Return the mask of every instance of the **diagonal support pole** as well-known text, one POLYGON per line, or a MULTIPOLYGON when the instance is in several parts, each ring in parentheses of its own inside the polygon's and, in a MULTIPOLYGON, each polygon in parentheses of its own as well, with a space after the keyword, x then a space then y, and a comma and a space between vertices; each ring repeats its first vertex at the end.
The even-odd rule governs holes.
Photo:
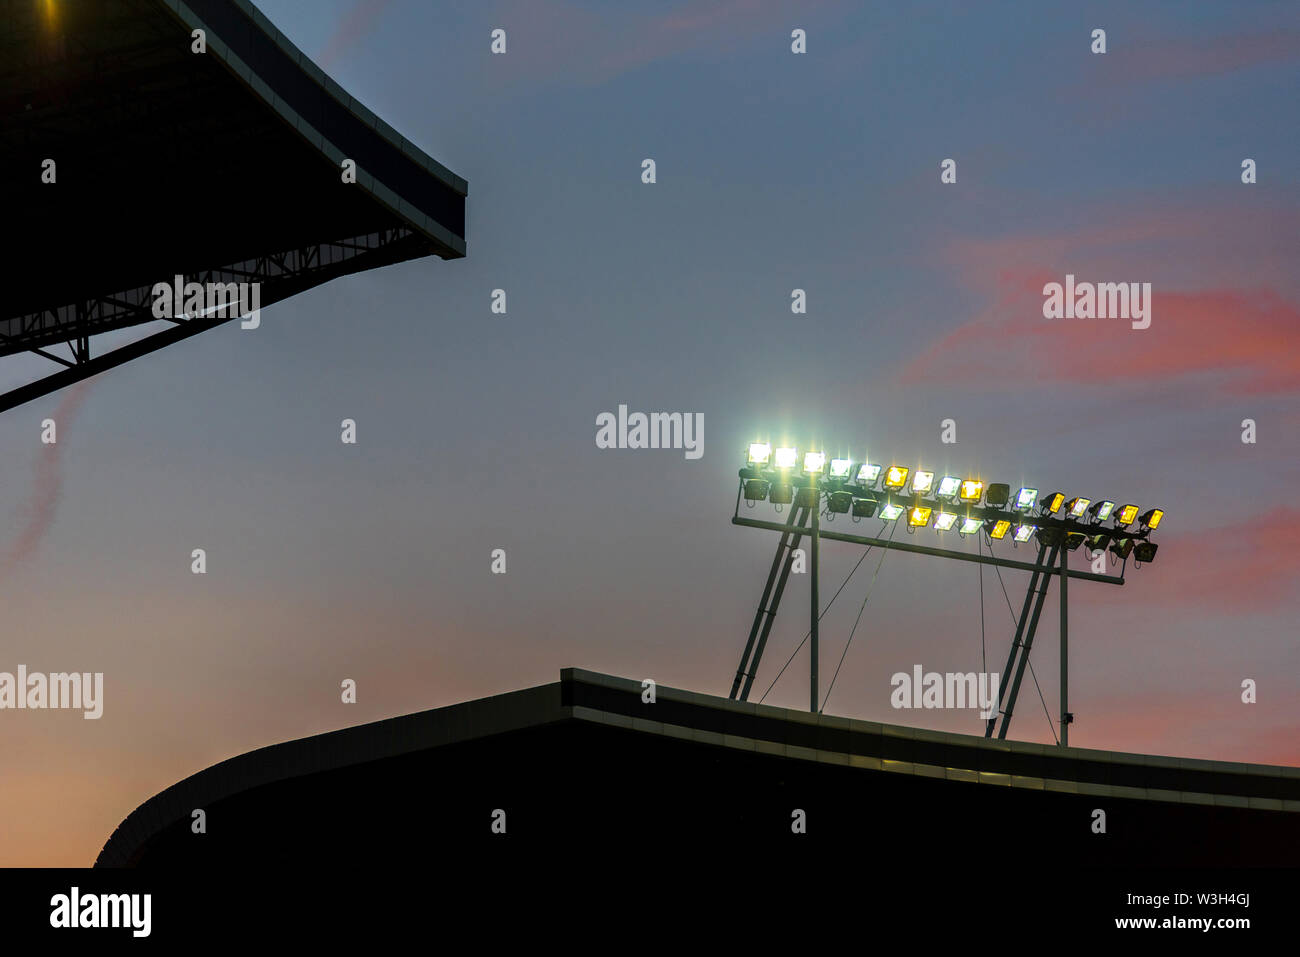
POLYGON ((1008 679, 1011 674, 1017 655, 1021 648, 1022 642, 1029 616, 1033 598, 1043 572, 1043 561, 1047 551, 1047 545, 1040 545, 1038 556, 1036 560, 1036 567, 1031 576, 1005 667, 1001 673, 1002 679, 999 684, 999 698, 997 704, 997 709, 992 717, 987 719, 985 737, 992 737, 1009 685, 1008 679))
POLYGON ((784 591, 791 571, 796 550, 806 529, 805 525, 809 515, 809 508, 791 510, 797 513, 792 524, 794 530, 789 533, 791 537, 787 541, 783 564, 768 606, 764 611, 764 618, 752 659, 745 675, 744 684, 739 697, 740 701, 747 701, 784 591))
POLYGON ((1033 640, 1051 579, 1051 569, 1055 566, 1059 552, 1063 550, 1060 545, 1055 545, 1052 549, 1046 565, 1041 577, 1040 588, 1035 601, 1033 611, 1014 679, 1006 705, 1001 726, 998 733, 998 739, 1005 739, 1012 716, 1025 669, 1032 647, 1033 640))

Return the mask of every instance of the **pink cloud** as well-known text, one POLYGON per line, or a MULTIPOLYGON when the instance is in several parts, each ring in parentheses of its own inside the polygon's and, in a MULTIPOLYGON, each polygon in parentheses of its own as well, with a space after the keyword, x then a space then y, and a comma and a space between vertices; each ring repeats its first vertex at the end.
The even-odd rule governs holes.
POLYGON ((1266 32, 1201 38, 1163 38, 1157 41, 1136 44, 1130 48, 1119 45, 1110 53, 1115 57, 1108 65, 1103 82, 1118 83, 1199 76, 1218 75, 1263 65, 1300 59, 1300 30, 1271 30, 1266 32))

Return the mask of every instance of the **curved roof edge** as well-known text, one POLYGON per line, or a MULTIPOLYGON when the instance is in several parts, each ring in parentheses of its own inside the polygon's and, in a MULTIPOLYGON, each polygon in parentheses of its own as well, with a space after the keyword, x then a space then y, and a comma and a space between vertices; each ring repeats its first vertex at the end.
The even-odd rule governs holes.
POLYGON ((514 731, 569 721, 590 722, 693 742, 792 759, 991 786, 1179 804, 1300 813, 1300 768, 1238 763, 1062 747, 900 726, 734 701, 659 685, 656 689, 655 721, 645 720, 642 682, 566 667, 559 682, 281 743, 227 759, 162 791, 127 816, 104 845, 95 866, 130 866, 162 830, 190 817, 192 810, 264 785, 514 731))
MULTIPOLYGON (((218 28, 212 18, 224 8, 236 11, 333 102, 374 133, 405 158, 438 180, 440 184, 464 199, 468 194, 468 183, 420 149, 349 94, 288 39, 248 0, 157 0, 191 31, 201 29, 205 31, 207 52, 215 56, 264 103, 337 166, 352 154, 325 136, 286 101, 268 81, 232 48, 236 43, 245 49, 257 39, 251 36, 241 43, 238 38, 218 28)), ((382 182, 365 163, 357 162, 357 184, 385 207, 448 251, 442 258, 458 258, 466 255, 466 240, 397 192, 401 184, 382 182)))

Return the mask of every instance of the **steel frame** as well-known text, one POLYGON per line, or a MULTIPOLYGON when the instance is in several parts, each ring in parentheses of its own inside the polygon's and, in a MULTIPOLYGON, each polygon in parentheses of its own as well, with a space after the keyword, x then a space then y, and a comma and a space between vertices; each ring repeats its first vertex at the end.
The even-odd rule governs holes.
MULTIPOLYGON (((0 334, 0 356, 27 352, 61 365, 63 369, 0 395, 0 413, 242 316, 233 315, 159 319, 152 312, 152 285, 4 320, 0 325, 10 331, 0 334), (159 320, 171 322, 173 326, 97 356, 91 356, 91 336, 159 320), (46 346, 61 344, 68 346, 70 360, 47 350, 46 346)), ((266 306, 338 276, 407 259, 424 239, 407 227, 392 227, 349 239, 301 247, 223 267, 184 275, 184 282, 215 283, 261 283, 260 305, 266 306)), ((160 277, 169 283, 173 277, 160 277)))
MULTIPOLYGON (((790 505, 790 514, 784 524, 740 517, 739 508, 747 475, 743 469, 731 524, 782 533, 731 690, 729 698, 747 701, 792 565, 796 548, 804 535, 810 536, 811 582, 810 712, 819 712, 817 641, 819 610, 818 544, 821 538, 870 547, 882 548, 1032 572, 999 688, 998 712, 1002 717, 998 738, 1006 737, 1052 576, 1061 580, 1060 615, 1061 662, 1060 673, 1060 744, 1068 747, 1068 726, 1074 719, 1068 708, 1068 582, 1071 578, 1123 586, 1126 558, 1118 576, 1069 569, 1067 548, 1062 541, 1050 547, 1040 543, 1036 560, 1031 563, 944 548, 911 544, 882 538, 827 531, 818 521, 823 499, 812 509, 790 505), (1014 679, 1007 683, 1014 667, 1014 679)), ((985 737, 991 737, 997 724, 997 713, 986 722, 985 737)))

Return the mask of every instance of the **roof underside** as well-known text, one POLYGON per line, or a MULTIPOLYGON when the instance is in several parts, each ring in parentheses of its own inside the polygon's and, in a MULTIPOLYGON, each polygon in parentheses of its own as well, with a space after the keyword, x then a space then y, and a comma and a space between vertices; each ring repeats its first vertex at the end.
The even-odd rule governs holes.
POLYGON ((466 182, 437 164, 348 97, 244 0, 98 0, 89 3, 6 3, 0 53, 0 116, 0 200, 7 219, 7 294, 0 315, 0 356, 149 321, 148 290, 178 274, 199 282, 259 280, 262 306, 344 274, 421 256, 463 257, 466 182), (339 165, 344 157, 357 161, 357 184, 343 184, 339 165), (205 30, 208 53, 191 53, 191 29, 205 30), (42 161, 56 161, 56 184, 41 183, 42 161))

